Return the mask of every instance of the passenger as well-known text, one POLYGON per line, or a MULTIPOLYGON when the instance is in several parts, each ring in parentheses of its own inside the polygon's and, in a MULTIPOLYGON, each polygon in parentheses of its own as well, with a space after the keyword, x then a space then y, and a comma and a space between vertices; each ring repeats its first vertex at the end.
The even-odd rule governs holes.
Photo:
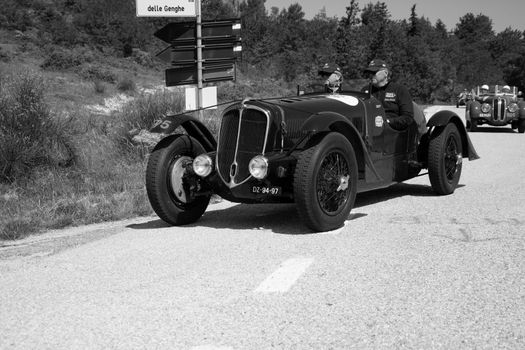
POLYGON ((393 129, 400 130, 406 129, 410 125, 415 122, 414 117, 414 111, 412 98, 407 88, 403 85, 391 82, 392 73, 389 65, 384 61, 380 59, 373 59, 365 70, 366 76, 370 79, 371 85, 371 91, 368 91, 370 86, 363 87, 363 91, 369 92, 381 102, 385 110, 386 116, 386 121, 393 129))
POLYGON ((481 86, 479 96, 474 97, 477 101, 482 102, 488 99, 489 90, 489 86, 486 84, 485 84, 481 86))
POLYGON ((341 92, 341 88, 343 77, 341 70, 337 65, 333 64, 326 63, 319 69, 318 73, 324 81, 325 91, 334 93, 337 92, 341 92))
POLYGON ((457 97, 456 107, 458 107, 461 105, 465 105, 467 101, 468 97, 468 93, 467 89, 464 89, 457 97))

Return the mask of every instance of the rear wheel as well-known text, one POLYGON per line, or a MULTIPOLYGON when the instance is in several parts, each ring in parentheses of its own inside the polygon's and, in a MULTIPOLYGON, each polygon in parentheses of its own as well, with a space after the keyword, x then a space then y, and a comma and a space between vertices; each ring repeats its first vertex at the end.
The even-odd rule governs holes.
POLYGON ((200 178, 194 174, 191 168, 193 159, 198 155, 205 153, 203 146, 195 139, 186 135, 178 135, 163 140, 157 145, 149 157, 146 173, 146 189, 151 206, 159 217, 166 222, 173 225, 181 225, 191 223, 199 219, 207 208, 211 195, 199 193, 200 187, 200 178))
POLYGON ((299 215, 305 224, 314 231, 326 231, 335 229, 342 226, 347 218, 353 206, 357 190, 357 163, 355 154, 351 144, 344 136, 338 133, 329 133, 318 144, 302 152, 298 160, 294 176, 294 195, 299 215))
POLYGON ((438 136, 434 137, 430 141, 429 146, 428 165, 430 182, 434 191, 441 195, 445 195, 453 193, 458 184, 462 169, 462 141, 458 130, 455 124, 450 123, 440 132, 438 136))

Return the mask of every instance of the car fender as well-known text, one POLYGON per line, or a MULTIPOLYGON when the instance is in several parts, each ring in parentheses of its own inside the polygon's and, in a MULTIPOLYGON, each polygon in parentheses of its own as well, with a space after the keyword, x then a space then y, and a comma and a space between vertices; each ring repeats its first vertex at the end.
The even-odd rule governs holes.
POLYGON ((438 136, 449 123, 454 123, 458 130, 462 139, 462 150, 463 157, 467 157, 471 160, 479 159, 479 157, 472 143, 465 127, 462 121, 459 116, 455 113, 451 111, 447 110, 443 110, 434 114, 429 120, 427 124, 428 130, 427 134, 430 140, 431 139, 438 136))
POLYGON ((212 133, 207 129, 205 125, 196 118, 190 115, 183 114, 179 115, 172 115, 166 116, 153 126, 149 132, 167 135, 171 134, 180 126, 191 136, 200 142, 207 152, 215 151, 217 147, 216 141, 212 133))
POLYGON ((329 132, 338 132, 342 134, 350 141, 355 151, 360 172, 365 170, 365 166, 369 168, 375 177, 375 181, 381 181, 382 179, 374 166, 364 141, 359 132, 351 122, 347 118, 340 114, 332 112, 321 112, 310 116, 302 125, 301 129, 310 134, 319 134, 329 132))
POLYGON ((481 104, 477 101, 471 101, 466 107, 466 114, 465 116, 467 121, 470 121, 470 119, 475 118, 473 119, 479 118, 479 115, 481 111, 481 104))

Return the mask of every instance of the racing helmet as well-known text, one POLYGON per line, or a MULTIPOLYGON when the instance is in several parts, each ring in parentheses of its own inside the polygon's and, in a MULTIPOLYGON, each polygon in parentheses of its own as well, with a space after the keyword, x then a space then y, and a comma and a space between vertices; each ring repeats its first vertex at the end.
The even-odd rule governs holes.
POLYGON ((510 86, 506 85, 504 87, 503 85, 502 91, 507 93, 511 91, 510 86))
POLYGON ((488 91, 489 90, 489 86, 486 84, 485 84, 481 86, 481 90, 487 90, 488 91))

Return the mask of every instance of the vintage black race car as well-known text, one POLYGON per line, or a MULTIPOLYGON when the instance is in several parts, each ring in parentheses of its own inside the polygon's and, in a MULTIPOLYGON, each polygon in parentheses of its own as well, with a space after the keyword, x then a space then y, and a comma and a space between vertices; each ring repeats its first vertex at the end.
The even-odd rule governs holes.
POLYGON ((357 193, 385 187, 417 176, 422 169, 427 169, 432 187, 437 194, 446 195, 454 192, 460 177, 464 156, 472 160, 479 158, 460 119, 453 111, 439 111, 425 124, 425 118, 420 108, 415 106, 418 123, 402 131, 393 130, 385 121, 385 112, 380 102, 365 92, 347 92, 339 94, 317 93, 294 97, 267 99, 247 99, 230 106, 223 111, 218 142, 198 119, 188 115, 167 116, 150 131, 169 135, 157 144, 149 157, 146 174, 146 188, 151 205, 161 219, 173 225, 187 224, 198 220, 205 211, 213 193, 230 201, 244 203, 286 203, 295 202, 299 215, 305 224, 314 231, 326 231, 341 227, 348 217, 357 193), (186 132, 178 134, 171 134, 182 125, 186 132))
POLYGON ((465 117, 467 128, 473 132, 477 131, 479 125, 486 124, 493 126, 505 126, 510 124, 513 129, 518 129, 519 133, 525 133, 525 102, 520 98, 521 94, 516 87, 508 87, 507 85, 505 90, 502 86, 495 85, 490 87, 487 93, 480 93, 480 88, 477 86, 477 92, 474 99, 467 102, 466 106, 465 117))

